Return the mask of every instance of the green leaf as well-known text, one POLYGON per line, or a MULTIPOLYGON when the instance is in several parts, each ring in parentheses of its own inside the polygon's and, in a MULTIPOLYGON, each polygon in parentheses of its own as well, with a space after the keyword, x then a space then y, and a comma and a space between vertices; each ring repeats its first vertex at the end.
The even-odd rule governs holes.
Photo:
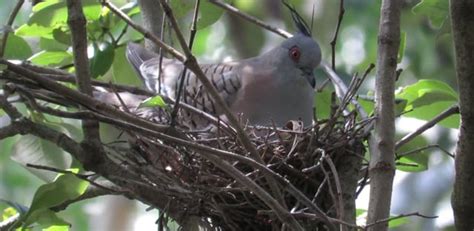
POLYGON ((329 118, 330 114, 331 106, 331 99, 332 91, 327 89, 323 89, 321 92, 317 92, 315 95, 315 108, 316 116, 318 120, 325 119, 329 118))
POLYGON ((397 63, 401 63, 402 59, 403 59, 406 46, 406 32, 402 32, 401 35, 399 48, 397 60, 397 63))
MULTIPOLYGON (((33 7, 33 13, 28 21, 28 25, 32 25, 35 24, 46 27, 54 27, 67 24, 67 9, 65 1, 46 1, 38 4, 33 7)), ((82 2, 84 14, 87 20, 91 21, 99 19, 101 10, 101 5, 97 1, 93 0, 83 0, 82 2)))
MULTIPOLYGON (((73 174, 67 173, 69 174, 61 174, 56 178, 54 182, 45 184, 39 187, 34 196, 32 203, 28 212, 25 216, 21 217, 24 222, 24 227, 33 223, 37 222, 47 227, 55 225, 64 226, 69 224, 56 216, 50 209, 50 208, 61 204, 66 201, 74 199, 83 194, 89 185, 89 182, 79 179, 73 174)), ((72 169, 71 172, 77 173, 78 169, 72 169)))
POLYGON ((408 172, 419 172, 424 171, 428 169, 428 165, 429 155, 427 152, 422 151, 422 152, 405 156, 400 158, 397 162, 396 160, 396 166, 397 170, 408 172))
POLYGON ((200 30, 216 22, 223 14, 224 10, 221 8, 213 4, 208 1, 202 1, 200 2, 199 15, 197 25, 197 29, 200 30))
POLYGON ((42 230, 43 231, 68 231, 69 229, 69 225, 60 226, 58 225, 54 225, 42 230))
POLYGON ((356 215, 357 219, 358 217, 363 215, 367 215, 366 212, 367 214, 367 210, 365 209, 358 209, 360 208, 356 209, 356 215))
POLYGON ((105 43, 103 48, 101 49, 96 45, 94 46, 95 50, 95 54, 93 58, 92 58, 90 62, 90 66, 91 74, 92 78, 96 78, 100 76, 102 76, 109 70, 113 63, 114 59, 115 51, 115 47, 110 43, 105 43))
POLYGON ((9 215, 15 215, 16 213, 25 214, 27 213, 28 209, 29 208, 25 206, 16 202, 8 201, 9 200, 0 199, 0 202, 7 204, 8 204, 10 209, 7 208, 8 210, 6 215, 4 210, 3 219, 5 219, 9 217, 10 216, 6 217, 4 216, 9 215), (13 211, 11 211, 12 209, 13 211), (14 211, 14 213, 12 212, 14 211))
POLYGON ((167 105, 161 96, 157 95, 146 99, 141 103, 140 102, 139 108, 148 107, 157 107, 166 108, 167 105))
POLYGON ((1 221, 7 220, 9 218, 16 215, 17 214, 18 214, 17 210, 12 207, 7 207, 9 208, 4 209, 2 213, 2 217, 1 221))
POLYGON ((115 83, 129 85, 138 86, 142 86, 142 83, 135 72, 132 68, 131 66, 128 62, 125 56, 125 46, 124 46, 117 48, 115 51, 115 57, 113 61, 112 68, 112 80, 110 79, 103 79, 101 80, 107 81, 111 81, 115 83))
MULTIPOLYGON (((413 111, 403 114, 404 117, 409 117, 427 121, 431 120, 442 112, 446 110, 452 106, 456 104, 456 102, 451 102, 439 102, 426 106, 414 108, 413 111)), ((455 114, 450 116, 451 117, 446 118, 439 123, 438 124, 445 127, 450 128, 457 129, 459 128, 460 118, 459 114, 455 114)))
MULTIPOLYGON (((61 149, 54 144, 50 142, 31 135, 22 135, 19 139, 14 145, 12 150, 11 157, 14 161, 23 165, 24 166, 28 163, 36 164, 46 166, 52 166, 63 169, 68 167, 70 165, 71 159, 70 155, 66 153, 61 149)), ((47 182, 50 182, 54 178, 56 174, 48 171, 39 170, 28 168, 26 169, 33 173, 33 174, 47 182)))
POLYGON ((6 45, 4 57, 8 59, 15 59, 24 60, 30 57, 33 53, 31 48, 27 42, 22 38, 14 34, 9 34, 6 45))
MULTIPOLYGON (((448 85, 443 82, 435 80, 429 80, 423 79, 414 84, 405 87, 399 90, 396 94, 396 98, 407 100, 407 106, 404 110, 411 111, 403 115, 403 116, 415 118, 423 120, 429 120, 458 102, 458 98, 457 93, 448 85)), ((459 128, 459 117, 455 115, 440 122, 440 125, 452 128, 459 128)))
POLYGON ((65 45, 70 46, 72 42, 72 37, 68 28, 58 27, 59 28, 55 28, 52 32, 54 40, 55 40, 60 43, 65 45))
POLYGON ((38 37, 50 39, 53 39, 53 29, 55 28, 40 26, 34 23, 33 25, 23 24, 15 31, 15 35, 29 37, 38 37))
POLYGON ((445 0, 423 0, 414 7, 413 8, 413 12, 416 14, 420 14, 428 16, 433 26, 437 27, 435 28, 440 28, 444 21, 448 18, 449 8, 449 1, 445 0))
POLYGON ((44 38, 40 38, 40 47, 42 50, 53 51, 64 51, 68 49, 70 47, 66 45, 61 43, 60 43, 56 40, 44 38))
POLYGON ((69 52, 63 51, 42 51, 32 56, 29 60, 34 64, 44 66, 58 66, 73 62, 73 60, 72 56, 69 52))
POLYGON ((441 101, 457 101, 458 99, 457 94, 450 86, 443 82, 435 80, 422 79, 417 82, 411 85, 401 88, 396 94, 397 98, 406 99, 408 105, 422 106, 441 101), (436 99, 432 99, 433 96, 436 99))
POLYGON ((174 0, 169 3, 175 17, 179 19, 187 15, 187 13, 191 11, 194 7, 194 1, 188 0, 174 0))
MULTIPOLYGON (((407 223, 409 222, 407 221, 409 221, 407 217, 403 217, 395 219, 389 221, 389 228, 395 228, 407 223)), ((395 216, 391 216, 391 218, 393 217, 395 216)))
POLYGON ((69 230, 70 224, 61 218, 56 215, 56 213, 48 209, 43 209, 45 210, 38 211, 33 215, 35 216, 30 216, 30 220, 26 220, 24 227, 31 224, 35 222, 37 222, 43 230, 50 230, 51 227, 53 231, 54 230, 69 230))

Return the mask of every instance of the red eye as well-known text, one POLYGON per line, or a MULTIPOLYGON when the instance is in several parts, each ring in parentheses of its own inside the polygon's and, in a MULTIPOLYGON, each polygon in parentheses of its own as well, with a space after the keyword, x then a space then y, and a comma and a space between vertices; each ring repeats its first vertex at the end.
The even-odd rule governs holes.
POLYGON ((295 47, 292 47, 289 51, 289 55, 294 62, 298 62, 300 58, 301 54, 301 52, 299 48, 300 47, 293 46, 295 47))

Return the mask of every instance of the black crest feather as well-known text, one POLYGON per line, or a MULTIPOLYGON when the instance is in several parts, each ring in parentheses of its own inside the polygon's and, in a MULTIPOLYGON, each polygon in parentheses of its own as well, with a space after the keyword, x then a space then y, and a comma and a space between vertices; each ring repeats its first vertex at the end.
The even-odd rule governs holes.
POLYGON ((296 26, 300 32, 307 36, 311 37, 311 30, 306 22, 300 15, 293 6, 288 3, 287 1, 283 0, 282 1, 282 3, 289 9, 293 20, 296 26))

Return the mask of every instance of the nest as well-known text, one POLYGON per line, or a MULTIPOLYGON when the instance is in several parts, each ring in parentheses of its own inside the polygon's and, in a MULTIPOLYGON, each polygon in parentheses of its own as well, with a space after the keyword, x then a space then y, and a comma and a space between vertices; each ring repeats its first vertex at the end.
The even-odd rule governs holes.
MULTIPOLYGON (((246 129, 265 166, 280 176, 277 182, 285 181, 290 183, 330 217, 337 217, 348 210, 355 211, 354 202, 356 195, 356 188, 365 184, 359 184, 362 162, 365 151, 363 129, 365 125, 356 121, 356 114, 340 115, 317 123, 311 128, 301 129, 296 121, 291 121, 285 129, 247 127, 246 129)), ((181 216, 198 216, 210 227, 217 227, 221 230, 281 230, 281 225, 275 213, 252 191, 206 158, 203 152, 194 148, 159 139, 153 139, 138 136, 131 142, 136 152, 129 152, 121 158, 121 163, 134 171, 138 171, 143 179, 160 195, 164 194, 171 198, 173 205, 181 208, 181 216), (137 152, 141 158, 137 159, 137 152)), ((310 208, 296 199, 290 191, 286 190, 284 184, 278 186, 279 193, 275 193, 262 170, 240 160, 216 154, 219 158, 227 160, 231 165, 275 197, 279 197, 284 203, 306 227, 306 230, 324 230, 324 226, 310 208)), ((212 131, 188 132, 183 133, 190 142, 253 159, 241 144, 236 134, 224 134, 215 129, 212 131)))
MULTIPOLYGON (((329 119, 317 121, 311 128, 303 128, 294 120, 285 128, 261 128, 245 127, 262 160, 256 160, 241 143, 237 134, 231 129, 218 126, 211 130, 193 131, 184 128, 178 117, 176 126, 157 136, 152 133, 145 133, 122 126, 117 127, 128 136, 126 146, 121 143, 104 144, 108 159, 120 166, 119 171, 109 172, 103 176, 121 187, 128 197, 138 199, 157 208, 162 212, 172 214, 172 219, 183 220, 192 216, 199 217, 200 224, 212 230, 281 230, 282 224, 277 212, 272 210, 265 201, 246 184, 239 181, 209 156, 218 158, 262 188, 289 211, 308 230, 326 230, 322 216, 314 208, 321 210, 325 216, 333 218, 332 222, 344 221, 353 224, 355 217, 355 200, 357 193, 366 183, 361 170, 365 148, 363 144, 366 135, 364 131, 368 121, 359 121, 355 112, 348 112, 345 108, 351 97, 344 103, 332 105, 334 109, 329 119), (295 194, 295 189, 311 202, 301 200, 295 194)), ((36 111, 51 103, 72 106, 79 106, 81 102, 75 102, 20 75, 5 71, 2 78, 12 82, 19 87, 27 89, 22 97, 37 100, 41 107, 35 106, 36 111)), ((125 108, 121 99, 121 110, 161 123, 166 123, 171 118, 169 112, 160 110, 158 114, 152 110, 125 108)), ((94 83, 97 86, 119 92, 131 92, 130 88, 94 83)), ((57 81, 71 82, 75 80, 66 74, 56 73, 57 81)), ((190 113, 184 109, 179 114, 190 113)), ((111 122, 109 118, 101 122, 111 122)), ((140 102, 144 97, 137 97, 140 102)))

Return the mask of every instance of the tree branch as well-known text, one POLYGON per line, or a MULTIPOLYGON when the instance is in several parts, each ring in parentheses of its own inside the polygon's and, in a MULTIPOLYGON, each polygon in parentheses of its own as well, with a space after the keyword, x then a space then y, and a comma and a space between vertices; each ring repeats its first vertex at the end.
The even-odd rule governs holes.
POLYGON ((471 183, 474 178, 474 105, 473 97, 474 93, 474 31, 472 27, 474 24, 474 17, 471 15, 474 10, 474 2, 470 0, 450 0, 450 12, 452 32, 455 51, 456 70, 459 92, 459 104, 461 120, 459 131, 459 140, 456 147, 455 170, 455 177, 454 188, 451 201, 454 213, 455 226, 457 230, 474 230, 474 185, 471 183))
POLYGON ((11 13, 8 19, 7 23, 4 27, 5 29, 3 32, 3 37, 4 38, 0 39, 0 57, 2 57, 3 58, 6 47, 9 34, 12 30, 12 26, 15 19, 24 2, 24 0, 18 0, 18 1, 11 13))
POLYGON ((441 121, 450 116, 454 114, 458 114, 459 112, 459 106, 457 105, 453 105, 429 121, 428 121, 416 130, 400 139, 395 145, 395 149, 399 149, 401 147, 405 144, 409 142, 416 137, 420 135, 437 124, 441 121))
MULTIPOLYGON (((400 1, 382 0, 381 15, 379 25, 378 45, 375 100, 376 100, 375 111, 376 120, 371 149, 371 158, 369 166, 369 172, 371 180, 370 194, 368 214, 368 223, 372 223, 389 217, 393 183, 393 179, 395 174, 395 123, 395 110, 394 95, 396 75, 397 58, 400 41, 400 18, 402 2, 400 1)), ((388 227, 387 222, 370 227, 369 230, 387 230, 388 227)))

